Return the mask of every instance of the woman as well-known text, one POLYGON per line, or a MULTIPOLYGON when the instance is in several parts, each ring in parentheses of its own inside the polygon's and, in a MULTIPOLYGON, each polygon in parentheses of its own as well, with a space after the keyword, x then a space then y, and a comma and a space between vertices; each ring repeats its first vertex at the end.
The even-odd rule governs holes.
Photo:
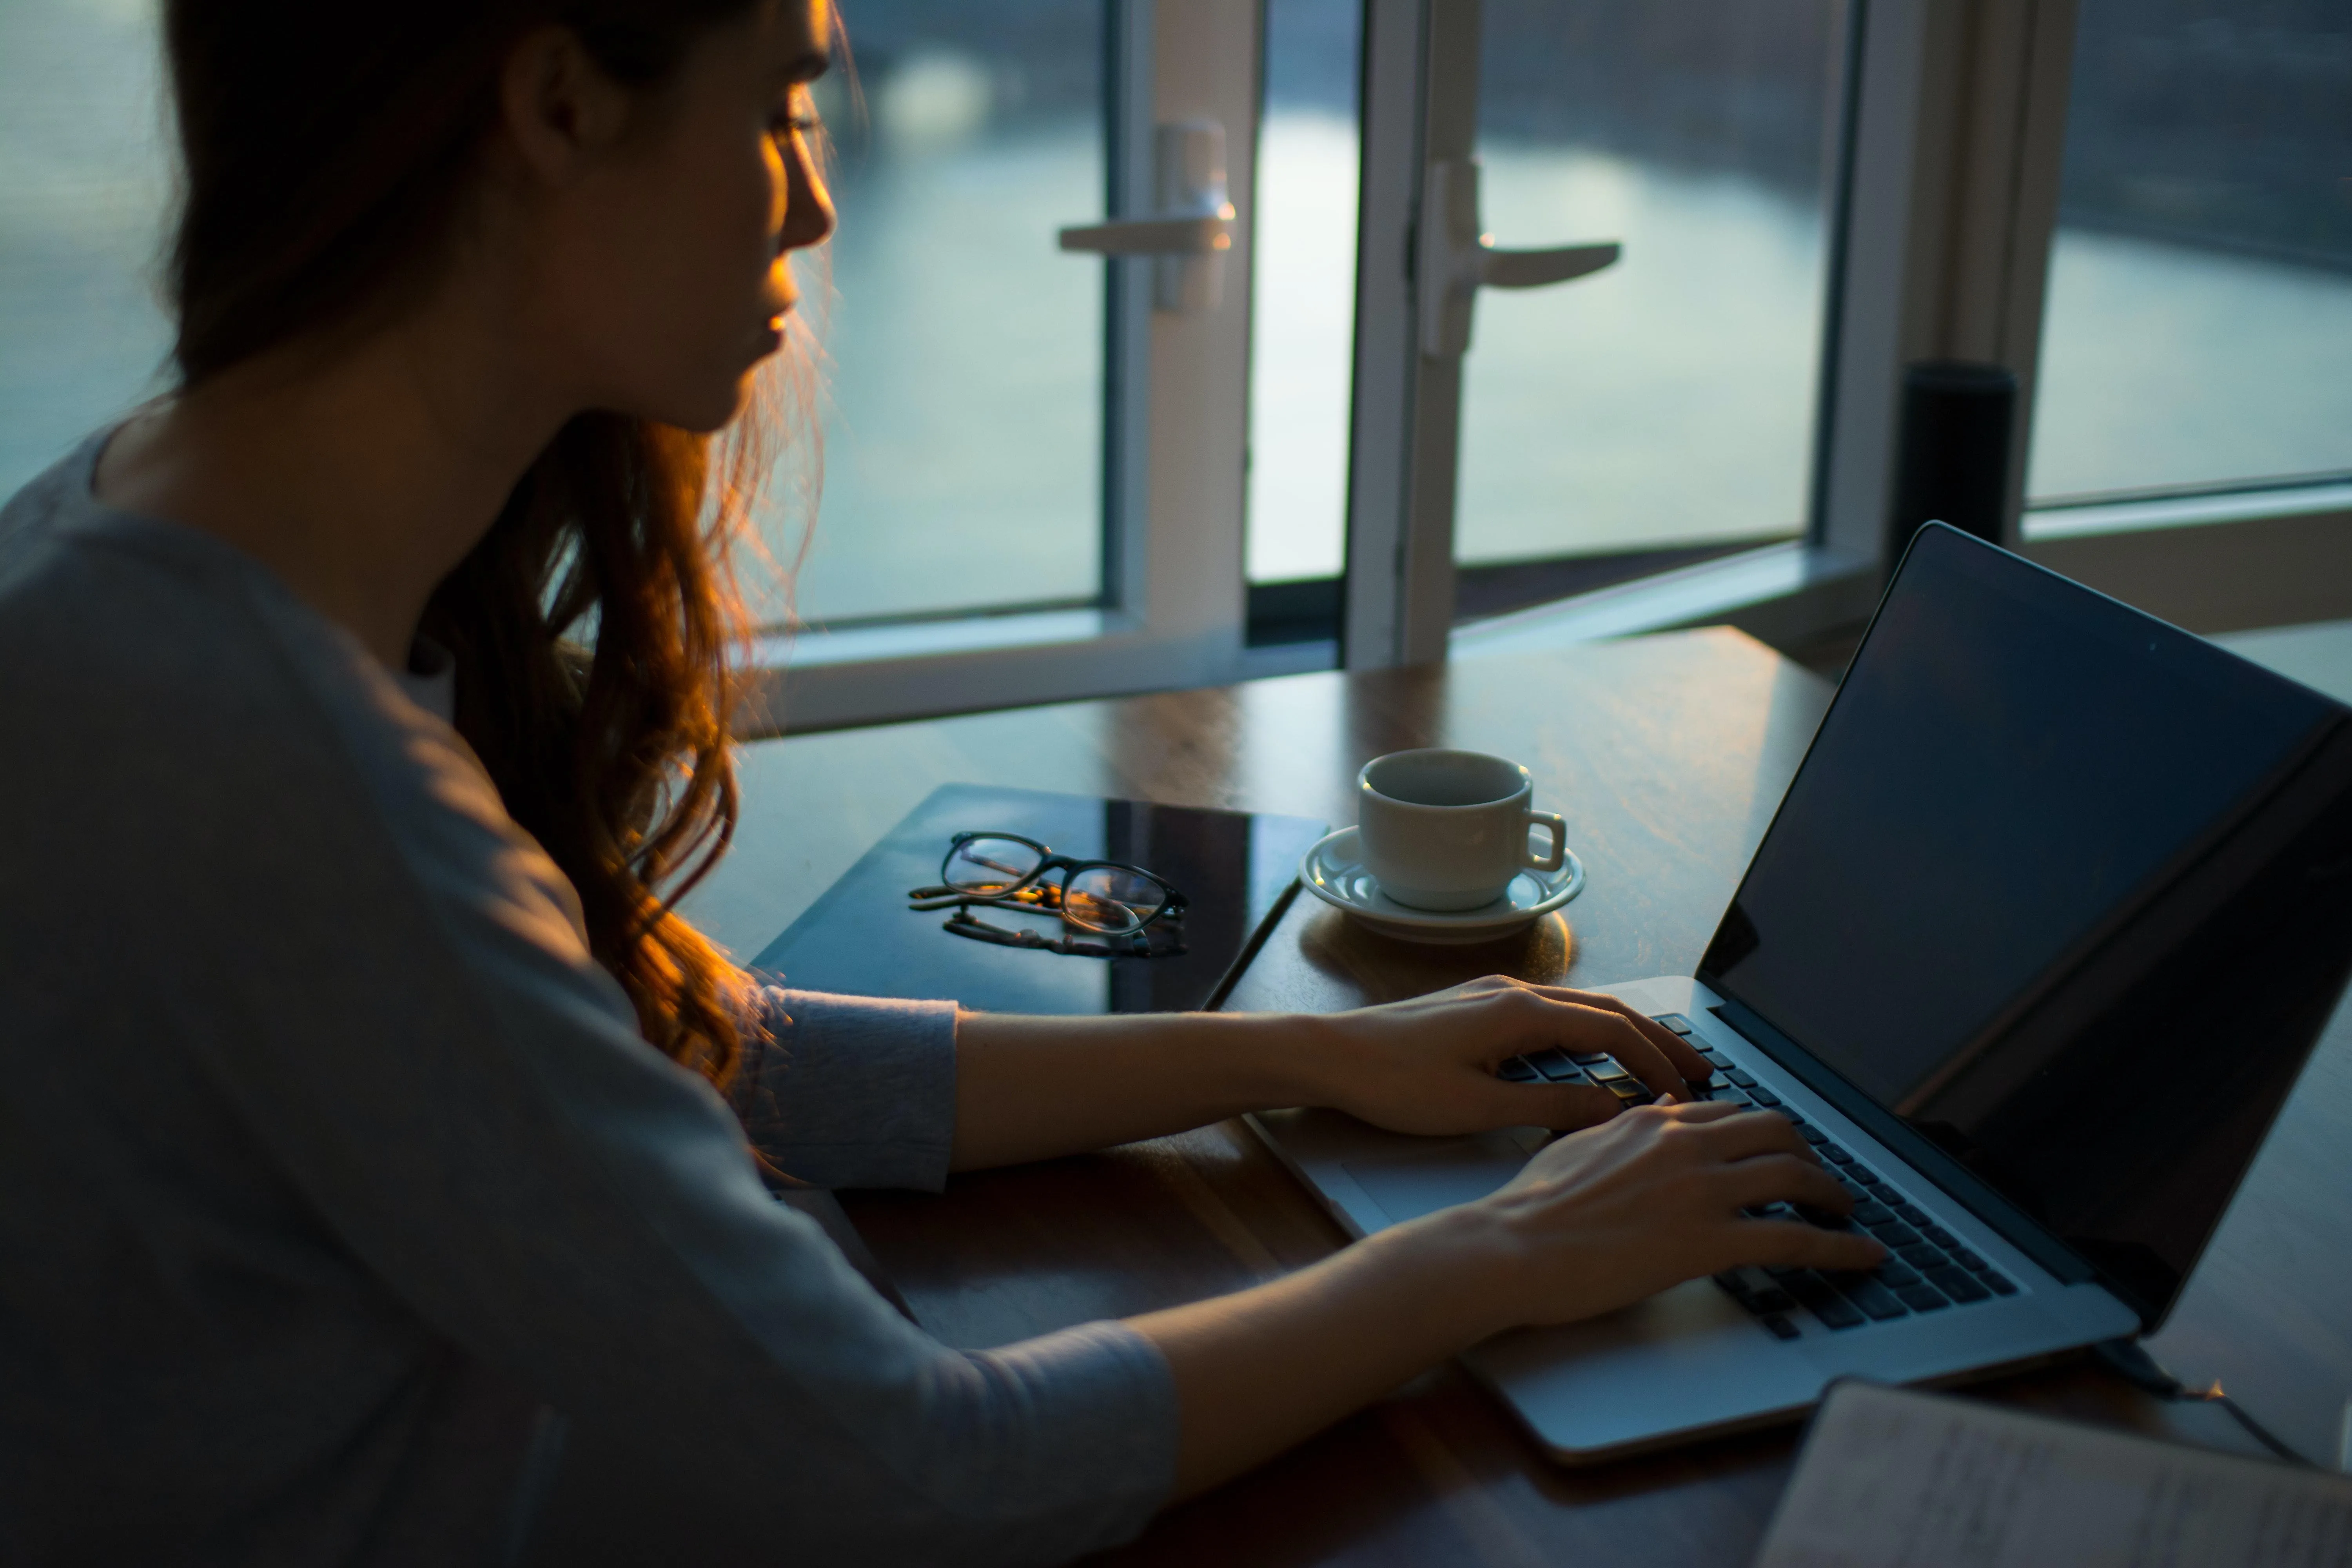
POLYGON ((666 1558, 1051 1561, 1132 1534, 1164 1502, 1215 1484, 1493 1331, 1601 1312, 1684 1279, 1749 1262, 1870 1267, 1875 1243, 1738 1213, 1770 1199, 1845 1204, 1780 1119, 1676 1101, 1676 1078, 1706 1068, 1675 1037, 1600 997, 1502 984, 1336 1017, 1014 1018, 768 990, 733 968, 666 903, 723 842, 734 810, 724 720, 731 614, 723 549, 740 497, 711 480, 705 436, 737 419, 794 305, 788 256, 830 232, 807 96, 831 42, 824 0, 427 0, 389 8, 172 0, 165 12, 187 174, 173 268, 180 389, 35 480, 0 515, 0 714, 14 747, 0 794, 17 837, 0 896, 0 1555, 10 1561, 473 1562, 531 1550, 548 1480, 599 1452, 660 1497, 666 1558), (1398 1227, 1257 1290, 981 1353, 950 1352, 891 1311, 806 1220, 770 1199, 758 1163, 822 1184, 938 1186, 948 1171, 1034 1159, 1286 1103, 1326 1103, 1413 1132, 1585 1123, 1495 1197, 1398 1227), (1623 1116, 1607 1095, 1496 1080, 1502 1058, 1549 1044, 1611 1050, 1662 1097, 1623 1116))

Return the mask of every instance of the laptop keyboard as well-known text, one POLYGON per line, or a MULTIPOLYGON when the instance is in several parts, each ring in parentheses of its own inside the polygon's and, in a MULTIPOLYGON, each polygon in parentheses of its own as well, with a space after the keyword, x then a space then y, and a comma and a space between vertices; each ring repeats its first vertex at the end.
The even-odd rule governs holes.
MULTIPOLYGON (((1715 1282, 1780 1339, 1795 1339, 1801 1332, 1790 1315, 1800 1306, 1830 1330, 1843 1331, 2016 1295, 2019 1286, 1903 1195, 1899 1191, 1712 1047, 1696 1047, 1717 1068, 1705 1097, 1722 1102, 1775 1110, 1792 1121, 1829 1170, 1856 1199, 1851 1217, 1780 1204, 1745 1212, 1756 1217, 1798 1218, 1829 1229, 1860 1228, 1886 1245, 1887 1262, 1869 1273, 1747 1268, 1714 1276, 1715 1282)), ((1605 1053, 1571 1055, 1555 1049, 1508 1059, 1497 1071, 1507 1080, 1598 1084, 1628 1104, 1649 1103, 1654 1097, 1605 1053)), ((1687 1018, 1670 1013, 1656 1020, 1679 1036, 1692 1034, 1687 1018)))

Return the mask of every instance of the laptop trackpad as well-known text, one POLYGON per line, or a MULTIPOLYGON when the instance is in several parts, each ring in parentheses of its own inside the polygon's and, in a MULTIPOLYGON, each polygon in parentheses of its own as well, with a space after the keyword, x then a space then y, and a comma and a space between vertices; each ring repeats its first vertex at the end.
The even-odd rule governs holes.
POLYGON ((1519 1140, 1530 1130, 1515 1130, 1444 1141, 1429 1146, 1342 1162, 1347 1173, 1392 1223, 1402 1223, 1434 1211, 1483 1198, 1507 1184, 1527 1163, 1530 1152, 1519 1140))

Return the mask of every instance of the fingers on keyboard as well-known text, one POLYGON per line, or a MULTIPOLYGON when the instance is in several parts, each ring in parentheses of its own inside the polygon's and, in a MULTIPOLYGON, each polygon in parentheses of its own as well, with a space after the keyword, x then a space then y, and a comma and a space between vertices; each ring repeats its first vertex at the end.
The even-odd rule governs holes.
POLYGON ((1697 1040, 1687 1016, 1668 1013, 1655 1021, 1678 1036, 1687 1037, 1717 1071, 1705 1086, 1694 1084, 1695 1096, 1781 1111, 1857 1201, 1849 1217, 1806 1206, 1778 1204, 1745 1210, 1752 1217, 1799 1219, 1830 1229, 1859 1229, 1889 1247, 1886 1263, 1867 1273, 1828 1273, 1809 1269, 1739 1269, 1714 1279, 1778 1340, 1801 1337, 1792 1315, 1800 1306, 1830 1331, 1841 1331, 2016 1295, 2021 1288, 1995 1266, 1891 1187, 1874 1171, 1783 1104, 1781 1099, 1719 1051, 1697 1040))

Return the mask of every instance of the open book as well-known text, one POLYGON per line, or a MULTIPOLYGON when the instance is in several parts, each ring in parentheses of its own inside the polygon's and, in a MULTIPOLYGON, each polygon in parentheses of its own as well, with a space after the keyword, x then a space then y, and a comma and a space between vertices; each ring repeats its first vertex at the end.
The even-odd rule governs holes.
POLYGON ((1857 1382, 1836 1384, 1814 1418, 1802 1456, 1755 1564, 1759 1568, 2179 1568, 2207 1563, 2261 1568, 2352 1563, 2352 1478, 2052 1419, 1973 1400, 1857 1382))

